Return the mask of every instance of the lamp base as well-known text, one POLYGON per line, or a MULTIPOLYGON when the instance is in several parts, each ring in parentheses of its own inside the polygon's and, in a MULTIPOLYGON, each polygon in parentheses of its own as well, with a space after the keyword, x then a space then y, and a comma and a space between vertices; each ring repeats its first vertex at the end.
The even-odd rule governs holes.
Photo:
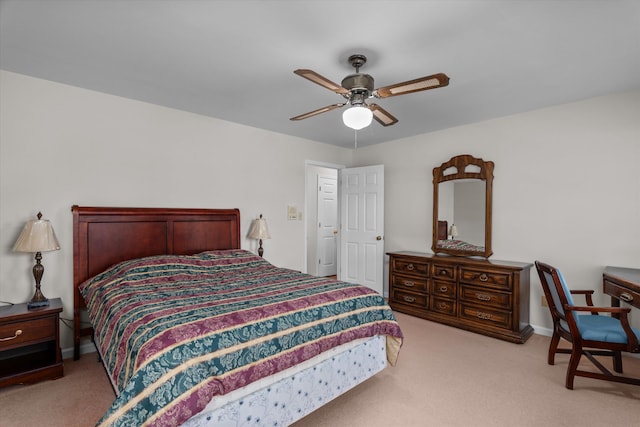
POLYGON ((30 309, 45 307, 49 306, 49 300, 45 297, 41 291, 39 281, 37 277, 36 290, 31 300, 27 304, 27 308, 30 309))
POLYGON ((49 306, 49 300, 47 299, 39 301, 31 301, 27 303, 27 308, 30 309, 40 308, 49 306))

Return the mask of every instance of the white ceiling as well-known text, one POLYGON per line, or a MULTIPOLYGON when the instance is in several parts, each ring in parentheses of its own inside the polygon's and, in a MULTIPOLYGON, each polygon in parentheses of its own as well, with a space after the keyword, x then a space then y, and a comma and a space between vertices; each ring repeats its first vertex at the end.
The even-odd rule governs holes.
POLYGON ((290 117, 342 101, 343 97, 293 74, 295 68, 309 68, 337 83, 353 71, 346 59, 351 53, 364 53, 369 59, 361 71, 372 75, 379 87, 444 71, 450 78, 450 86, 376 101, 400 120, 396 125, 384 128, 376 122, 356 135, 359 147, 601 95, 640 89, 640 1, 603 0, 599 1, 530 0, 526 1, 278 1, 134 0, 0 0, 0 68, 19 73, 205 115, 260 128, 345 147, 354 147, 354 131, 343 126, 339 109, 298 122, 289 121, 290 117))

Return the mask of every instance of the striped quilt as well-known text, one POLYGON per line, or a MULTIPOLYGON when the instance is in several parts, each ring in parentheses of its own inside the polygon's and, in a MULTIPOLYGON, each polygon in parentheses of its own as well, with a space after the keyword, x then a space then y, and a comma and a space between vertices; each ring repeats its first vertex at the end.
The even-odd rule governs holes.
POLYGON ((387 335, 387 359, 394 366, 402 340, 402 333, 388 305, 378 293, 366 287, 308 275, 274 266, 244 249, 206 252, 192 256, 157 256, 122 262, 82 284, 80 290, 86 302, 97 345, 118 397, 97 425, 106 426, 179 425, 203 409, 211 399, 293 366, 332 348, 359 338, 387 335))

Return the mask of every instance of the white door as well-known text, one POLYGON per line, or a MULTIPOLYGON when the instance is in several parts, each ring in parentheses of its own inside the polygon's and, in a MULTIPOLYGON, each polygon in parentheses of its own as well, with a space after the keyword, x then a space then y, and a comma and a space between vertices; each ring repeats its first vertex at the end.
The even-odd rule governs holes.
POLYGON ((338 199, 337 176, 334 177, 318 175, 317 208, 318 232, 317 234, 318 276, 329 276, 337 274, 337 244, 338 222, 338 199))
POLYGON ((341 182, 341 231, 340 280, 361 284, 369 287, 383 294, 384 231, 384 165, 371 166, 345 169, 340 170, 341 182))

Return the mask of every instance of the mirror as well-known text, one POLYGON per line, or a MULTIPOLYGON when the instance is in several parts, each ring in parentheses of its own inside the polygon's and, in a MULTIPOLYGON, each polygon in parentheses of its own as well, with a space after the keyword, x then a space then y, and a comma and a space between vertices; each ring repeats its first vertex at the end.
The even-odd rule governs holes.
POLYGON ((491 254, 492 187, 494 163, 477 158, 470 155, 459 155, 452 158, 440 166, 433 169, 434 198, 433 205, 433 228, 432 249, 434 253, 443 253, 462 256, 480 256, 488 258, 491 254))

